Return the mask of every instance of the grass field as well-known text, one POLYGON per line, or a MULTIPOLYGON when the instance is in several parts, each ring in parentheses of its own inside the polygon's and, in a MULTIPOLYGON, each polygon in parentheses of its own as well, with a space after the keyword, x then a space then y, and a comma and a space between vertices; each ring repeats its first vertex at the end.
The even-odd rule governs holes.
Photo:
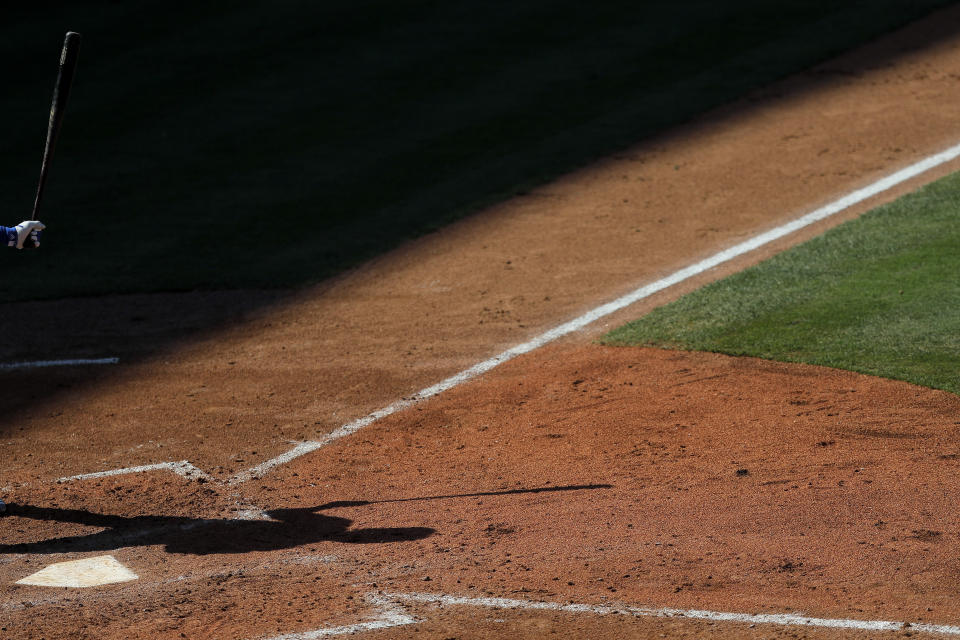
POLYGON ((789 1, 598 3, 534 0, 514 3, 405 1, 231 3, 229 11, 207 4, 140 1, 123 3, 58 2, 7 8, 0 31, 5 90, 0 110, 0 210, 6 225, 27 217, 32 202, 60 42, 68 28, 84 34, 80 64, 41 216, 50 226, 42 252, 0 254, 4 278, 0 301, 120 292, 290 286, 321 280, 430 230, 743 95, 747 91, 804 68, 949 3, 945 0, 789 1))
POLYGON ((954 174, 747 270, 707 286, 606 335, 602 342, 617 345, 649 345, 716 352, 822 365, 904 380, 960 394, 960 280, 960 252, 960 174, 954 174))

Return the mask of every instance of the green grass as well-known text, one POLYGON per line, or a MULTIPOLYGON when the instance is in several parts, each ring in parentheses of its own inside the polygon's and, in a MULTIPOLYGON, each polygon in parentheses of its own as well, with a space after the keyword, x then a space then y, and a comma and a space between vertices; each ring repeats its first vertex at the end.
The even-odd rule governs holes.
POLYGON ((747 270, 707 286, 614 331, 603 338, 603 343, 615 345, 646 345, 717 352, 829 366, 916 383, 960 394, 960 174, 954 174, 747 270))
POLYGON ((747 91, 804 68, 949 3, 945 0, 762 0, 612 1, 548 0, 490 1, 357 0, 194 3, 147 0, 108 3, 79 1, 11 4, 0 24, 0 65, 5 79, 0 108, 0 223, 12 224, 30 215, 60 43, 68 28, 84 34, 80 62, 41 217, 50 227, 40 252, 0 252, 0 301, 120 292, 294 286, 324 279, 410 239, 736 98, 747 91))

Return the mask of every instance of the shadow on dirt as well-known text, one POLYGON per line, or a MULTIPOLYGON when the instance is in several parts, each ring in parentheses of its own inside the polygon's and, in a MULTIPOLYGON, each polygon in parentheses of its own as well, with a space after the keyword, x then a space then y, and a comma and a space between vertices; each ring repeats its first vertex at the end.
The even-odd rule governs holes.
MULTIPOLYGON (((131 0, 121 3, 53 2, 57 9, 23 2, 5 12, 0 31, 4 100, 0 105, 0 212, 29 211, 62 33, 68 29, 84 33, 79 67, 43 206, 48 238, 41 252, 0 254, 2 301, 102 294, 290 286, 318 282, 482 208, 653 135, 948 4, 948 0, 796 0, 774 4, 760 0, 656 2, 544 0, 429 2, 357 1, 185 4, 174 11, 158 0, 131 0)), ((929 29, 922 44, 938 39, 929 29)))
MULTIPOLYGON (((119 356, 125 364, 161 356, 284 303, 292 287, 321 282, 416 238, 610 154, 656 137, 719 105, 731 105, 712 119, 741 117, 789 94, 803 93, 879 68, 904 55, 954 36, 958 13, 949 9, 841 68, 813 70, 776 94, 743 96, 947 4, 942 0, 864 2, 718 2, 598 3, 536 0, 492 5, 478 0, 450 3, 416 2, 236 3, 226 12, 201 3, 182 13, 153 0, 88 7, 88 3, 55 3, 57 11, 24 5, 11 9, 0 28, 0 55, 9 91, 0 107, 0 136, 6 145, 0 161, 0 206, 9 217, 32 201, 39 158, 58 48, 66 28, 85 34, 80 66, 44 207, 51 227, 42 252, 0 252, 0 335, 0 363, 49 359, 119 356), (129 24, 144 25, 133 36, 129 24)), ((0 385, 17 403, 3 406, 0 429, 9 430, 26 411, 79 388, 109 383, 112 372, 0 371, 0 385)))
POLYGON ((321 542, 360 544, 410 542, 427 538, 437 530, 427 527, 396 527, 351 529, 352 519, 320 513, 325 510, 365 506, 371 504, 588 490, 613 488, 605 483, 445 495, 374 501, 336 501, 313 507, 272 509, 263 512, 269 519, 250 520, 193 518, 158 516, 128 516, 99 514, 84 510, 14 504, 8 505, 8 516, 79 524, 94 527, 105 527, 104 531, 82 536, 63 537, 37 542, 0 545, 0 554, 25 553, 48 554, 115 550, 123 547, 163 545, 168 553, 199 555, 281 550, 321 542))
POLYGON ((8 505, 10 516, 105 527, 104 531, 84 536, 58 538, 42 542, 0 545, 0 553, 63 553, 112 550, 124 547, 163 545, 168 553, 190 554, 243 553, 257 551, 272 551, 325 541, 351 544, 405 542, 424 539, 436 531, 426 527, 375 528, 350 529, 353 520, 318 513, 323 507, 272 510, 265 512, 270 520, 203 519, 157 516, 123 516, 98 514, 87 511, 23 505, 8 505))

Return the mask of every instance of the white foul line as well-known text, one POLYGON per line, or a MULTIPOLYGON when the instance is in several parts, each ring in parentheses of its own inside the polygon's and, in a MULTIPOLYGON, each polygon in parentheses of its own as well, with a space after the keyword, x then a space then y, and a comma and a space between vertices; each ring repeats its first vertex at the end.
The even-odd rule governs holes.
POLYGON ((239 484, 256 477, 336 440, 352 434, 376 421, 450 389, 479 376, 516 357, 541 347, 557 339, 577 331, 594 322, 667 288, 707 271, 817 222, 823 220, 960 156, 960 144, 900 170, 797 219, 754 237, 652 283, 641 287, 613 301, 600 306, 587 313, 444 380, 411 396, 342 426, 318 440, 299 443, 291 450, 232 477, 228 484, 239 484))
MULTIPOLYGON (((352 434, 377 421, 475 378, 516 357, 532 351, 560 338, 580 330, 590 324, 665 289, 691 278, 840 212, 960 156, 960 143, 942 152, 924 159, 849 194, 797 219, 756 236, 596 308, 574 319, 416 393, 368 415, 341 426, 318 440, 300 442, 288 451, 229 478, 227 484, 232 485, 244 483, 339 439, 352 434)), ((172 465, 182 465, 186 461, 162 463, 145 467, 135 467, 74 477, 70 479, 137 472, 172 465)), ((53 361, 60 363, 93 363, 106 364, 117 359, 109 358, 95 361, 53 361)), ((176 467, 167 467, 187 477, 176 467)), ((1 369, 22 365, 0 365, 1 369)), ((20 363, 35 366, 47 366, 36 363, 20 363)))
POLYGON ((35 368, 40 368, 66 366, 85 366, 96 365, 117 364, 120 358, 114 357, 107 357, 109 358, 49 360, 11 363, 0 363, 0 370, 13 370, 35 368))
POLYGON ((403 603, 448 606, 469 606, 500 610, 529 611, 546 611, 585 614, 661 618, 679 618, 700 621, 772 625, 784 627, 812 627, 885 632, 905 631, 960 636, 960 626, 891 621, 824 618, 811 617, 800 614, 753 614, 687 609, 592 605, 575 603, 567 604, 500 598, 475 598, 425 593, 382 593, 367 595, 366 600, 379 609, 369 622, 293 633, 273 637, 268 640, 313 640, 326 637, 414 624, 420 621, 399 607, 403 603))

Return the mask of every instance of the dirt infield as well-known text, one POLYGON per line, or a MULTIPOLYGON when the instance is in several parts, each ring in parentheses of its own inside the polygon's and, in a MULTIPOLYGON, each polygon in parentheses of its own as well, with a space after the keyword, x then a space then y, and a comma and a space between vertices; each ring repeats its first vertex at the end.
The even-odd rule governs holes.
POLYGON ((197 293, 24 303, 5 306, 0 328, 8 336, 31 327, 46 339, 0 345, 0 362, 83 357, 120 357, 114 366, 0 370, 2 388, 31 389, 2 421, 5 495, 14 504, 0 531, 3 638, 225 638, 314 637, 354 631, 372 637, 540 637, 548 632, 605 637, 874 637, 879 631, 787 625, 758 619, 725 620, 664 617, 661 607, 747 614, 797 614, 823 619, 958 624, 956 478, 960 400, 948 394, 842 372, 701 354, 602 348, 589 343, 603 329, 958 167, 955 161, 795 236, 668 290, 576 334, 252 479, 236 481, 245 470, 394 402, 623 293, 787 220, 960 140, 960 38, 960 10, 955 9, 638 147, 419 241, 332 282, 305 291, 197 293), (82 590, 16 585, 15 581, 53 562, 111 554, 140 576, 136 581, 82 590), (187 478, 160 466, 143 472, 57 481, 75 475, 184 461, 198 472, 187 478), (531 610, 487 598, 583 605, 579 608, 531 610))
MULTIPOLYGON (((134 626, 144 638, 182 631, 189 637, 254 637, 354 623, 376 611, 362 599, 369 593, 434 593, 612 605, 622 603, 754 613, 802 612, 808 616, 948 624, 960 617, 956 600, 958 519, 950 496, 956 495, 960 399, 949 394, 844 372, 704 354, 559 345, 509 363, 484 378, 372 425, 358 438, 346 439, 239 488, 240 501, 264 508, 271 520, 234 520, 236 501, 222 487, 143 474, 21 489, 4 537, 7 559, 0 572, 7 584, 25 569, 67 556, 109 552, 144 575, 144 583, 89 594, 18 586, 9 595, 11 637, 57 637, 56 629, 73 621, 82 602, 99 637, 123 636, 134 626), (43 622, 16 613, 34 601, 45 613, 43 622)), ((450 610, 425 637, 473 636, 477 612, 450 610)), ((663 622, 620 616, 618 622, 578 619, 575 624, 606 625, 631 638, 662 630, 663 622)), ((562 616, 529 623, 533 629, 564 627, 562 616)), ((480 607, 481 618, 502 618, 480 607)), ((397 628, 390 637, 405 637, 409 631, 397 628)), ((749 624, 730 629, 739 638, 749 624)), ((689 623, 684 634, 707 625, 689 623)))

